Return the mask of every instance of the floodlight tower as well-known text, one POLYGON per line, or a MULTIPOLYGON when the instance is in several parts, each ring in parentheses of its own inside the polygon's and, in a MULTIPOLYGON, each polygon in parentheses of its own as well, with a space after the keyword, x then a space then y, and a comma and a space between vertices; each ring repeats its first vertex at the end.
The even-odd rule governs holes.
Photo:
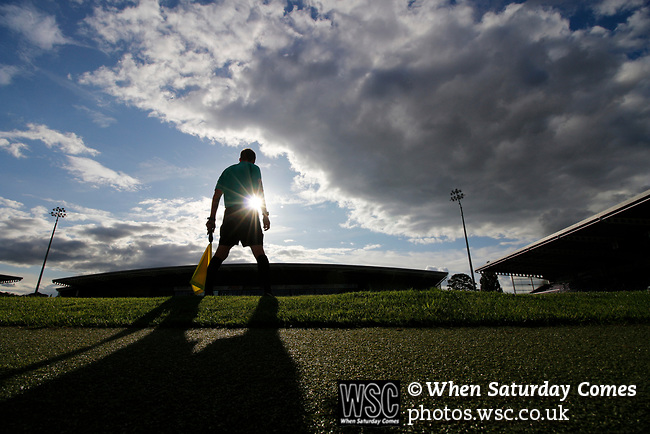
POLYGON ((41 281, 47 259, 50 249, 54 235, 58 222, 59 218, 63 218, 66 216, 64 208, 57 207, 52 210, 51 215, 56 217, 55 223, 46 253, 42 268, 39 277, 34 294, 36 295, 39 294, 38 291, 41 281))
POLYGON ((460 189, 455 189, 451 191, 451 201, 458 201, 460 209, 461 216, 463 227, 467 250, 472 281, 473 283, 475 291, 477 288, 475 280, 470 251, 464 218, 463 210, 462 208, 461 199, 465 196, 460 189))

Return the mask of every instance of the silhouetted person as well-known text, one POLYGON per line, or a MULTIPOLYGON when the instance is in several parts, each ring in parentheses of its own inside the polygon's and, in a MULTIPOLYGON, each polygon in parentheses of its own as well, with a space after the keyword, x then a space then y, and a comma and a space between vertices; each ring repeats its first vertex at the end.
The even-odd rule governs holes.
POLYGON ((218 247, 209 265, 205 287, 205 295, 213 295, 216 274, 222 263, 227 257, 231 248, 241 242, 242 246, 249 246, 258 264, 258 271, 262 287, 265 295, 271 295, 271 291, 269 279, 269 262, 263 248, 263 234, 257 208, 261 208, 263 219, 263 227, 266 232, 270 227, 269 213, 266 208, 260 168, 255 164, 256 156, 254 151, 248 148, 241 151, 239 163, 226 168, 218 179, 213 196, 210 216, 206 224, 208 234, 212 234, 216 227, 215 217, 221 197, 224 197, 225 212, 223 221, 220 228, 220 237, 218 247))

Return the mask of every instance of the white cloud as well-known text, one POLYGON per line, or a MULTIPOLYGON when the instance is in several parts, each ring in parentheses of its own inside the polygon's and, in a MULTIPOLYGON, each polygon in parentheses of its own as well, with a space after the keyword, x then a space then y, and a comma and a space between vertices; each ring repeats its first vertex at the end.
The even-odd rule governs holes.
POLYGON ((57 24, 54 16, 48 15, 30 6, 18 5, 10 5, 0 5, 0 24, 5 26, 16 32, 32 44, 44 50, 51 50, 55 46, 69 43, 69 41, 62 33, 57 24))
POLYGON ((63 133, 51 129, 44 125, 34 124, 27 124, 28 130, 22 131, 15 130, 11 131, 0 131, 0 138, 15 140, 20 139, 39 141, 43 142, 47 147, 57 149, 65 153, 74 155, 83 154, 98 155, 100 152, 85 145, 82 138, 71 132, 63 133))
POLYGON ((650 105, 646 73, 649 13, 634 2, 602 3, 598 11, 634 10, 629 20, 612 31, 572 30, 559 9, 527 2, 484 13, 472 2, 431 2, 355 1, 306 2, 304 9, 285 13, 285 2, 225 1, 215 4, 183 3, 167 9, 150 0, 122 10, 100 9, 85 22, 102 44, 120 57, 119 62, 85 74, 81 83, 98 86, 117 98, 176 125, 181 131, 232 145, 258 141, 269 155, 284 151, 299 176, 296 183, 298 194, 311 203, 332 201, 349 210, 348 225, 425 242, 461 237, 456 207, 449 203, 449 190, 460 187, 467 194, 464 203, 469 234, 499 238, 531 239, 556 230, 603 205, 595 196, 623 190, 628 197, 648 187, 650 105))
POLYGON ((20 208, 24 205, 22 203, 2 197, 0 197, 0 206, 16 209, 20 208))
POLYGON ((68 164, 63 167, 77 177, 80 181, 98 186, 109 186, 118 190, 133 191, 139 187, 140 183, 138 180, 122 172, 117 172, 104 166, 96 161, 85 157, 78 157, 69 155, 68 158, 68 164))
POLYGON ((67 154, 67 163, 62 167, 75 176, 78 181, 91 184, 97 187, 106 186, 123 191, 136 191, 142 183, 137 179, 125 173, 113 170, 90 158, 77 156, 84 153, 94 156, 101 154, 98 150, 86 146, 82 138, 71 132, 64 133, 51 129, 45 125, 33 124, 27 124, 28 129, 23 131, 16 130, 10 131, 0 131, 0 148, 4 149, 18 159, 26 156, 21 152, 30 148, 26 145, 16 141, 20 139, 36 141, 40 141, 49 148, 67 154))
POLYGON ((11 65, 0 65, 0 86, 9 85, 12 81, 13 77, 17 75, 21 71, 18 67, 11 65))
MULTIPOLYGON (((206 243, 201 231, 196 230, 206 223, 202 216, 209 207, 209 199, 176 198, 171 200, 153 199, 141 202, 139 206, 127 213, 115 214, 107 211, 88 208, 78 204, 66 202, 56 203, 65 207, 67 214, 65 219, 59 223, 48 261, 48 268, 85 273, 188 264, 198 261, 206 243)), ((0 197, 0 263, 16 266, 33 266, 42 264, 44 249, 52 229, 52 219, 49 213, 50 209, 40 206, 27 211, 22 203, 0 197)))
POLYGON ((0 138, 0 147, 9 153, 16 158, 24 158, 23 150, 27 150, 30 148, 23 143, 17 142, 10 142, 4 138, 0 138))
POLYGON ((600 14, 605 15, 613 15, 622 11, 636 8, 644 5, 644 0, 603 0, 595 7, 596 11, 600 14))

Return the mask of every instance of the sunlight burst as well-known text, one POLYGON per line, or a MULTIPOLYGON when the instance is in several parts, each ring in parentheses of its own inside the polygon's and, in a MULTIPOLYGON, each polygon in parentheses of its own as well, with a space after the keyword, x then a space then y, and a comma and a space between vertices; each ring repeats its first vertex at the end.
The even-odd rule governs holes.
POLYGON ((260 210, 262 205, 262 201, 259 197, 255 196, 251 196, 246 199, 247 205, 247 207, 251 209, 260 210))

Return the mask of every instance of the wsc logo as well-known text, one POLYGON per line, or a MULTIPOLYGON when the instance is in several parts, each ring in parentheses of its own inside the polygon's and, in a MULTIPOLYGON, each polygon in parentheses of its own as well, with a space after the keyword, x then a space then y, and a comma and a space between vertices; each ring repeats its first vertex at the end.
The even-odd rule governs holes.
POLYGON ((338 385, 338 392, 339 402, 338 409, 339 425, 345 425, 400 426, 400 381, 382 380, 339 380, 338 385))

